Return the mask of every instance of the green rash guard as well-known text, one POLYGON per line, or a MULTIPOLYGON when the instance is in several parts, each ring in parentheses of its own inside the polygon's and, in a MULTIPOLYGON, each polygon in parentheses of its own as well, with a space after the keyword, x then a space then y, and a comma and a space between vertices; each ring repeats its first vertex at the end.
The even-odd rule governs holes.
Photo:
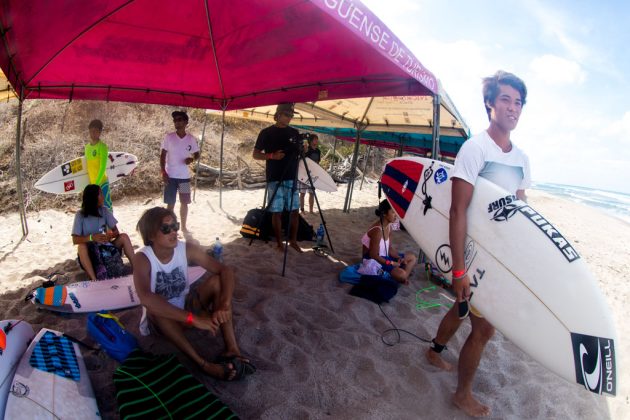
POLYGON ((102 185, 107 179, 106 171, 108 156, 108 147, 101 140, 93 146, 91 143, 86 144, 85 149, 85 154, 88 176, 89 176, 90 184, 102 185))

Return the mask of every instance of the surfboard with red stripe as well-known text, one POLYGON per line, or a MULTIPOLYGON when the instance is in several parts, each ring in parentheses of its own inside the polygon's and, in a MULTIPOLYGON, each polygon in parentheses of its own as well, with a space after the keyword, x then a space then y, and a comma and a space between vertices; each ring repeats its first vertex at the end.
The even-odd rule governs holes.
MULTIPOLYGON (((610 309, 586 263, 567 239, 537 211, 514 195, 479 176, 476 182, 467 215, 467 237, 465 243, 465 267, 471 281, 473 295, 470 301, 474 307, 510 340, 544 366, 571 382, 576 382, 593 393, 616 395, 616 333, 610 309)), ((453 268, 449 237, 452 165, 419 157, 403 157, 388 161, 381 178, 382 189, 407 231, 445 277, 451 278, 453 268)))

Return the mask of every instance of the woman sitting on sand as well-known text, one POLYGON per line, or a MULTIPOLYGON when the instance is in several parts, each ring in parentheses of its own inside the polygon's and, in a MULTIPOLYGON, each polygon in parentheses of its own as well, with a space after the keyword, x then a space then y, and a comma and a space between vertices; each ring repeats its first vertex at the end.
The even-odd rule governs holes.
MULTIPOLYGON (((116 219, 108 208, 104 207, 104 197, 99 185, 90 184, 85 187, 83 193, 81 210, 76 213, 72 231, 73 244, 78 245, 78 258, 80 265, 86 272, 90 280, 101 280, 108 277, 105 267, 99 267, 99 273, 95 272, 95 268, 91 258, 100 257, 100 247, 115 247, 119 250, 123 250, 130 262, 133 270, 133 263, 134 251, 128 235, 118 231, 116 219)), ((125 274, 121 272, 115 275, 125 274)))
POLYGON ((232 319, 232 297, 235 285, 234 273, 232 269, 214 260, 199 245, 178 240, 177 232, 180 226, 174 213, 170 210, 160 207, 155 207, 144 212, 137 225, 138 230, 145 246, 136 253, 134 267, 134 281, 137 293, 145 311, 140 327, 141 331, 147 331, 147 319, 152 328, 163 335, 196 363, 207 374, 226 381, 238 380, 255 371, 253 365, 242 356, 235 337, 232 319), (225 346, 223 353, 215 359, 215 363, 208 362, 198 353, 184 334, 184 330, 192 327, 209 331, 214 335, 221 330, 225 346), (199 265, 215 275, 206 275, 191 285, 188 280, 187 268, 189 264, 199 265))
POLYGON ((362 253, 365 265, 367 260, 375 260, 380 266, 382 270, 390 274, 394 280, 405 285, 409 283, 409 275, 416 263, 416 258, 412 255, 398 254, 391 243, 391 229, 392 223, 396 221, 397 216, 387 200, 382 200, 374 213, 380 218, 374 222, 367 231, 362 238, 362 253))

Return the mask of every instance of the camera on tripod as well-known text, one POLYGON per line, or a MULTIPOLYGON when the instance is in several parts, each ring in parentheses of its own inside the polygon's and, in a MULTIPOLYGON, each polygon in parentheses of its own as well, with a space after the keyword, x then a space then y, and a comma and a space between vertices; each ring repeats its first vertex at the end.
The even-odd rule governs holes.
POLYGON ((291 137, 289 140, 290 148, 293 153, 300 155, 304 153, 304 140, 309 141, 313 135, 310 133, 300 133, 295 137, 291 137))

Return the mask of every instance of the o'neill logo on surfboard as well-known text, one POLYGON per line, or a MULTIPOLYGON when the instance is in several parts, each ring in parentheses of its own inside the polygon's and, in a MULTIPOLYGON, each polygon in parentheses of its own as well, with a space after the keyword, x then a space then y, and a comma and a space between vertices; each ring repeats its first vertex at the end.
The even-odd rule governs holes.
POLYGON ((614 340, 600 337, 571 333, 571 338, 573 347, 574 361, 576 376, 576 380, 579 384, 584 385, 586 389, 597 394, 604 392, 614 396, 616 393, 616 366, 615 357, 614 340))
POLYGON ((541 231, 545 233, 552 242, 562 253, 567 260, 567 261, 572 262, 580 258, 579 254, 575 250, 563 236, 547 221, 540 214, 530 207, 526 205, 517 209, 536 225, 541 231))

